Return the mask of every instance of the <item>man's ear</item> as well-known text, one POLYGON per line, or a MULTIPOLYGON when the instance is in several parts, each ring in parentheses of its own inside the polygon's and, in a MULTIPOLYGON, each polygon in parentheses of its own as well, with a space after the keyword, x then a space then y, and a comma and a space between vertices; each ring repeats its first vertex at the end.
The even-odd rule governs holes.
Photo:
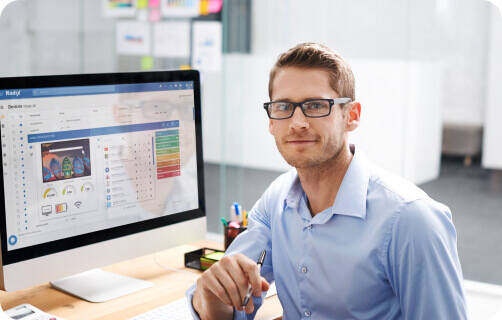
POLYGON ((350 132, 354 130, 359 126, 361 113, 361 105, 359 102, 355 101, 350 103, 347 120, 347 132, 350 132))
POLYGON ((269 130, 270 134, 274 135, 273 127, 273 123, 272 119, 269 119, 269 130))

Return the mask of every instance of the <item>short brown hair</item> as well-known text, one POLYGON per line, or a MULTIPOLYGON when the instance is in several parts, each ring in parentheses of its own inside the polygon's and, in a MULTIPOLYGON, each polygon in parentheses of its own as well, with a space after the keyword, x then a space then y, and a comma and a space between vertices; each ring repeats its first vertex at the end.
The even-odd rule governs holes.
POLYGON ((324 45, 311 42, 306 43, 301 43, 290 49, 279 56, 270 73, 269 82, 269 96, 272 97, 272 85, 275 77, 280 68, 287 67, 315 68, 326 71, 329 73, 331 87, 342 97, 347 97, 355 101, 355 79, 350 66, 336 51, 324 45))

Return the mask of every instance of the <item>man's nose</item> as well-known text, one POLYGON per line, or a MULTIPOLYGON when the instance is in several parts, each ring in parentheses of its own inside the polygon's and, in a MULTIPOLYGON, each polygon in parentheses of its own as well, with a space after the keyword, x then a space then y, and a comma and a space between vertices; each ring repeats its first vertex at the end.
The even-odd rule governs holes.
POLYGON ((305 129, 309 127, 309 124, 308 119, 304 114, 300 107, 296 107, 294 111, 293 115, 290 119, 291 121, 291 125, 290 123, 291 128, 297 130, 301 129, 305 129))

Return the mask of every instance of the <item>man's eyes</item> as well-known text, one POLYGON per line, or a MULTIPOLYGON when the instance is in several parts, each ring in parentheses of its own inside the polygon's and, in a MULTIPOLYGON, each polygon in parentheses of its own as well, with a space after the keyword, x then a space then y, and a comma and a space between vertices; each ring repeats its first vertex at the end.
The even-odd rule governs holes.
POLYGON ((289 110, 291 109, 291 105, 286 103, 278 103, 280 104, 275 104, 274 107, 275 110, 281 110, 279 111, 289 110))
POLYGON ((327 104, 322 102, 307 102, 309 103, 305 103, 304 106, 305 109, 319 109, 326 108, 327 106, 327 104))

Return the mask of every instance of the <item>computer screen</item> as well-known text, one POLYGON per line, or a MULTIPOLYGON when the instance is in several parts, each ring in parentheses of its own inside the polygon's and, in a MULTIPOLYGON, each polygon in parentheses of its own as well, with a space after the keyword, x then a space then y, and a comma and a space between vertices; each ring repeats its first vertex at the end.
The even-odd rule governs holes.
POLYGON ((0 218, 2 254, 2 265, 6 265, 182 222, 204 216, 204 201, 199 77, 196 71, 151 72, 34 77, 0 79, 0 116, 2 152, 2 180, 4 213, 0 218))

